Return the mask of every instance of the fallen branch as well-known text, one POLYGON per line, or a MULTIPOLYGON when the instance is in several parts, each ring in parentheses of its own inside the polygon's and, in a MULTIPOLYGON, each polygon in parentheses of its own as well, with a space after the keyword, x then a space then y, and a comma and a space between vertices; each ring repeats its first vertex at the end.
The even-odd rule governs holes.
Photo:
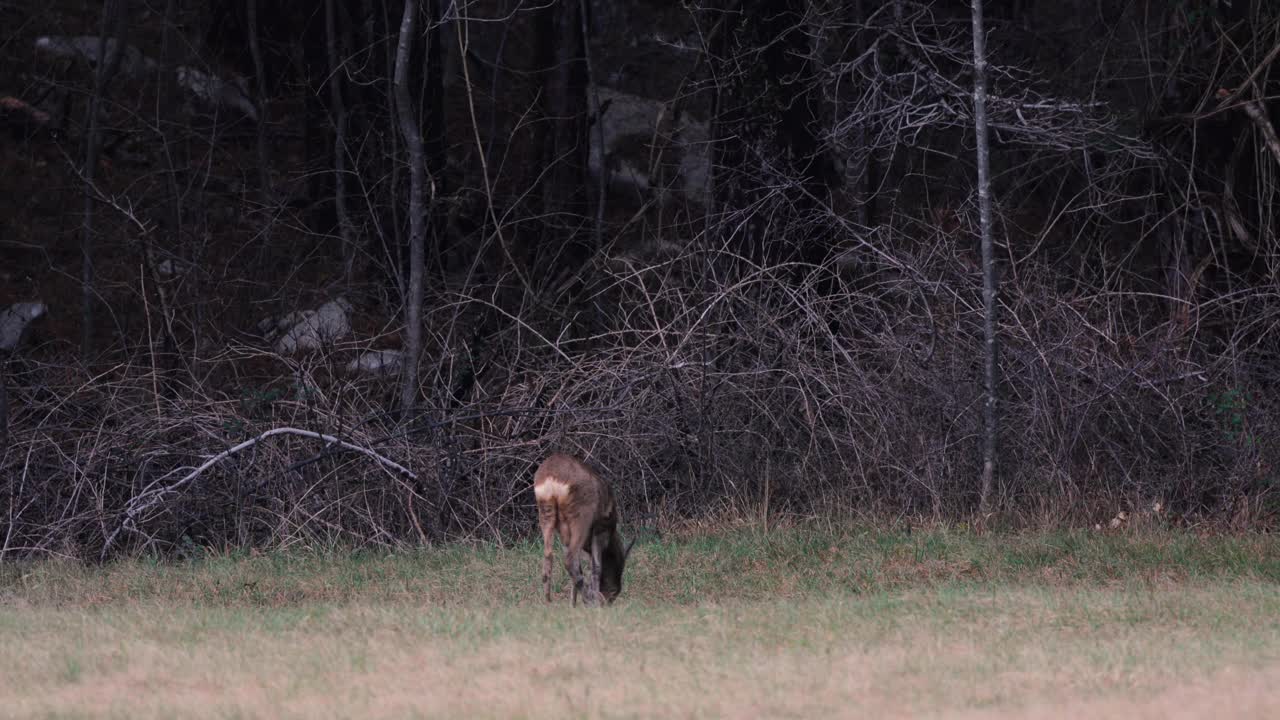
POLYGON ((408 477, 416 481, 416 474, 399 464, 369 449, 352 444, 331 435, 289 427, 283 427, 269 430, 217 454, 172 484, 157 489, 154 482, 132 499, 126 507, 124 519, 107 539, 101 552, 100 559, 104 560, 118 535, 124 529, 136 530, 136 518, 156 505, 167 495, 178 491, 215 464, 272 436, 288 434, 323 440, 366 455, 408 477))
POLYGON ((1275 129, 1267 116, 1265 108, 1261 101, 1250 101, 1244 103, 1242 108, 1254 123, 1262 135, 1266 146, 1271 152, 1279 164, 1280 162, 1280 140, 1275 129))
POLYGON ((1233 91, 1219 90, 1218 94, 1220 98, 1218 109, 1223 109, 1236 99, 1238 95, 1246 88, 1252 86, 1254 82, 1262 71, 1268 67, 1280 54, 1280 43, 1277 43, 1264 58, 1233 91))

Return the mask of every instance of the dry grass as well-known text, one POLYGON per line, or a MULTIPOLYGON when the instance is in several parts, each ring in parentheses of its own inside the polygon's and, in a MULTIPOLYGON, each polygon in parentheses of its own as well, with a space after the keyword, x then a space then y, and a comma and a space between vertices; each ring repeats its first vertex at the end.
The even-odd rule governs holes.
POLYGON ((0 714, 6 717, 385 718, 418 717, 1177 717, 1273 718, 1280 707, 1280 588, 1264 569, 1274 550, 1269 540, 1206 540, 1180 556, 1181 539, 1079 541, 1068 555, 1028 553, 1027 548, 1059 546, 1053 538, 826 536, 796 532, 771 540, 735 535, 649 544, 620 602, 604 612, 537 603, 534 549, 453 548, 410 556, 219 559, 181 566, 126 564, 100 571, 57 565, 26 566, 0 585, 0 714), (1099 571, 1103 547, 1119 553, 1130 544, 1127 572, 1099 571), (864 585, 819 582, 823 574, 865 578, 864 585))

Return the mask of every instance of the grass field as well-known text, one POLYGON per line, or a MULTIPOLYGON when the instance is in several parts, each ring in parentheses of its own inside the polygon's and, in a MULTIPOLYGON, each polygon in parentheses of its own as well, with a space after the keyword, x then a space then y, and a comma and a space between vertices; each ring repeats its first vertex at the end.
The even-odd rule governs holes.
POLYGON ((455 546, 402 553, 300 553, 213 557, 177 564, 131 561, 97 569, 64 562, 0 565, 0 717, 238 718, 583 717, 955 717, 1280 718, 1280 541, 1270 536, 1199 538, 1191 535, 1075 533, 980 537, 947 528, 912 533, 808 528, 765 534, 747 529, 639 543, 621 600, 608 610, 568 608, 564 572, 557 559, 558 602, 548 607, 539 598, 540 547, 455 546))

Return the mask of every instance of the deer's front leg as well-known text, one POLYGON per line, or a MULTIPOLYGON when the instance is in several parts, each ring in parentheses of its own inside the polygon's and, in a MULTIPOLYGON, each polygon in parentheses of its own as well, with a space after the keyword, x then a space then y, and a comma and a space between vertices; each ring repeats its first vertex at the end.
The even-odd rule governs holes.
POLYGON ((606 543, 606 537, 598 534, 593 534, 591 542, 591 560, 592 564, 591 587, 591 601, 597 605, 603 605, 603 598, 600 591, 601 578, 603 566, 602 557, 603 550, 606 543))
POLYGON ((586 601, 590 602, 590 595, 585 590, 580 564, 584 538, 579 536, 572 539, 566 549, 565 564, 572 581, 571 598, 572 606, 576 607, 578 597, 581 593, 586 601))

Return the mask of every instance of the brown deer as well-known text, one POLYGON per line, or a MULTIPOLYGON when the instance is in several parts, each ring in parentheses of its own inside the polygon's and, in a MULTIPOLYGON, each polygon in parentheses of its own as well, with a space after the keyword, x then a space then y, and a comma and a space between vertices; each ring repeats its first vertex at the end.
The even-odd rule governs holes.
POLYGON ((624 547, 617 529, 619 518, 616 504, 609 486, 598 474, 577 458, 556 452, 546 458, 534 474, 534 490, 544 545, 543 584, 547 602, 551 602, 551 578, 554 536, 558 533, 565 550, 565 566, 572 580, 571 601, 576 608, 579 593, 588 605, 602 600, 610 605, 621 591, 623 571, 634 540, 624 547), (584 549, 588 549, 592 565, 590 584, 585 590, 580 565, 580 556, 584 549))

